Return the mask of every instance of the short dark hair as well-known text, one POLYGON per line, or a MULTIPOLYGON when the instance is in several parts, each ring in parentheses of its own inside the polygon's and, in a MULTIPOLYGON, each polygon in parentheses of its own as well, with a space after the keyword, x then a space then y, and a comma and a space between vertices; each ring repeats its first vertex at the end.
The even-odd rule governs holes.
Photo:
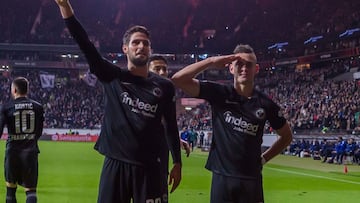
POLYGON ((158 60, 164 61, 165 63, 166 64, 167 64, 167 60, 165 59, 166 58, 160 55, 153 55, 151 56, 150 56, 148 60, 148 64, 150 64, 150 62, 158 60))
POLYGON ((125 32, 125 34, 123 36, 123 44, 126 45, 130 42, 130 39, 132 35, 133 34, 137 32, 139 32, 145 34, 149 39, 150 37, 150 33, 147 29, 146 27, 138 25, 136 25, 131 27, 125 32))
POLYGON ((24 95, 28 93, 29 81, 24 77, 18 77, 14 79, 13 82, 12 82, 15 87, 17 91, 20 95, 24 95))
POLYGON ((254 56, 255 63, 256 61, 257 63, 257 58, 253 48, 250 45, 246 44, 240 44, 236 46, 233 52, 235 54, 241 53, 250 54, 254 56))
POLYGON ((237 54, 235 53, 246 53, 253 54, 251 53, 255 54, 254 50, 250 45, 246 44, 240 44, 236 46, 233 52, 233 53, 237 54))

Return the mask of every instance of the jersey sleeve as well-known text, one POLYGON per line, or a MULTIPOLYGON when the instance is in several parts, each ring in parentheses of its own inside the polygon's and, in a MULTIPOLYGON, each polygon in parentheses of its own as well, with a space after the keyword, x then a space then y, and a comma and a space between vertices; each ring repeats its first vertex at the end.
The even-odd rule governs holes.
POLYGON ((204 99, 210 102, 211 103, 215 103, 218 101, 223 101, 225 97, 224 92, 225 90, 223 85, 210 81, 200 81, 200 92, 198 98, 204 99))
POLYGON ((71 34, 77 43, 79 47, 85 56, 87 60, 90 67, 90 72, 96 75, 100 81, 110 81, 116 77, 120 71, 120 68, 103 58, 97 50, 96 48, 90 40, 86 32, 80 23, 75 16, 72 16, 66 19, 65 18, 65 23, 71 34))
POLYGON ((181 163, 180 141, 179 133, 177 125, 176 114, 175 92, 175 89, 171 82, 169 83, 167 95, 165 104, 164 113, 164 117, 166 134, 168 142, 168 146, 172 156, 173 162, 174 163, 181 163))
POLYGON ((38 124, 38 128, 36 129, 39 129, 37 133, 36 138, 38 139, 42 136, 43 132, 44 122, 45 118, 44 115, 45 111, 44 113, 44 109, 40 104, 38 107, 38 119, 37 117, 38 121, 37 120, 38 124))
POLYGON ((286 122, 286 120, 283 115, 282 112, 281 108, 275 103, 271 100, 270 101, 269 108, 267 108, 268 114, 267 112, 268 117, 268 121, 270 122, 271 127, 275 130, 277 130, 284 126, 286 122))

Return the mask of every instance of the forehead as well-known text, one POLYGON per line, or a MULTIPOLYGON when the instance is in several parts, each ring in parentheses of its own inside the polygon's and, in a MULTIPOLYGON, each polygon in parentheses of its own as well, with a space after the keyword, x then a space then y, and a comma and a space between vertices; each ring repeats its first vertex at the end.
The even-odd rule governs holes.
POLYGON ((146 41, 150 42, 150 40, 146 34, 141 32, 137 32, 133 33, 130 37, 130 41, 139 40, 146 41))
POLYGON ((150 62, 150 67, 165 67, 166 69, 167 65, 163 60, 155 60, 150 62))
POLYGON ((249 62, 257 63, 257 59, 254 53, 238 53, 235 55, 239 56, 246 61, 249 62))

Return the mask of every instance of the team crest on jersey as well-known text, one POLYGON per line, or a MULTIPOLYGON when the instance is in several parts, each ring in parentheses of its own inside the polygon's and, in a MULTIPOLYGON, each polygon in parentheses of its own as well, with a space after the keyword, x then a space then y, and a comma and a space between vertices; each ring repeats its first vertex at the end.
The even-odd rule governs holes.
POLYGON ((260 109, 256 110, 255 114, 258 119, 264 119, 266 115, 265 112, 266 111, 262 108, 258 108, 260 109))
POLYGON ((160 88, 157 87, 153 89, 153 95, 155 95, 157 97, 161 97, 162 96, 162 92, 160 88))

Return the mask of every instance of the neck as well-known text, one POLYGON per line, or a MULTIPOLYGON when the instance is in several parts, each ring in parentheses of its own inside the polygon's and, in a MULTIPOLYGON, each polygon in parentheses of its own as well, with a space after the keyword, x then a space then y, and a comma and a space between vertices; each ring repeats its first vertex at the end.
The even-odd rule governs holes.
POLYGON ((22 97, 26 97, 26 95, 22 95, 16 94, 14 95, 14 99, 16 99, 22 97))
POLYGON ((238 94, 244 96, 248 98, 252 96, 253 90, 253 85, 245 84, 243 84, 235 83, 234 86, 235 89, 238 94))
POLYGON ((146 65, 142 66, 135 66, 134 64, 130 64, 129 62, 128 67, 128 69, 131 73, 132 74, 136 76, 138 76, 146 78, 148 75, 148 69, 146 65))

